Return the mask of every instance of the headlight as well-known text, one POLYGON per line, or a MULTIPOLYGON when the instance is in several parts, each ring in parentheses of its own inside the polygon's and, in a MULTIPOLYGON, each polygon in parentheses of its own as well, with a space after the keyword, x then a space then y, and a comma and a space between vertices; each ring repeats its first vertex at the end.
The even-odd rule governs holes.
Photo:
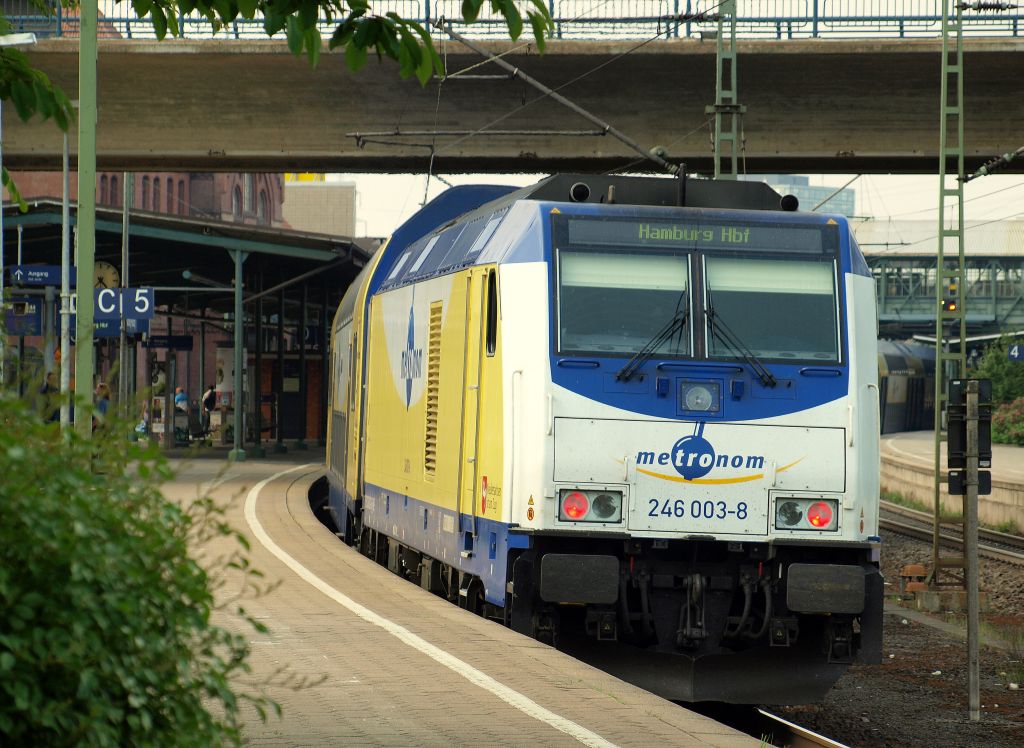
POLYGON ((623 496, 622 491, 600 490, 562 489, 559 493, 559 520, 576 522, 611 523, 621 522, 622 517, 623 496))
POLYGON ((712 382, 694 382, 682 381, 680 385, 680 410, 703 412, 718 412, 720 408, 720 388, 718 383, 712 382))
POLYGON ((838 499, 783 497, 776 497, 775 528, 782 530, 805 530, 834 531, 838 529, 838 499))

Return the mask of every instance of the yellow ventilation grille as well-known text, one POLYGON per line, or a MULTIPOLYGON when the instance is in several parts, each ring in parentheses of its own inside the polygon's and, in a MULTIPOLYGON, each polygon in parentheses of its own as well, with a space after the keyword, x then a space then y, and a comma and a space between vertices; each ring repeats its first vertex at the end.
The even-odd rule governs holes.
POLYGON ((432 476, 436 472, 440 366, 442 311, 442 301, 431 303, 429 319, 426 392, 426 421, 424 447, 424 469, 427 476, 432 476))

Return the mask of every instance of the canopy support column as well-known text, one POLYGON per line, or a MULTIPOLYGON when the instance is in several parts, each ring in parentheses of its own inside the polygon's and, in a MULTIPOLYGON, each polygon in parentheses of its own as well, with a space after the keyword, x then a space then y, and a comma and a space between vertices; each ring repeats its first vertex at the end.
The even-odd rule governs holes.
POLYGON ((244 389, 245 369, 244 342, 243 280, 242 272, 246 254, 238 249, 232 252, 234 263, 234 411, 233 448, 229 453, 229 460, 238 462, 246 460, 246 453, 242 446, 244 419, 245 394, 244 389))

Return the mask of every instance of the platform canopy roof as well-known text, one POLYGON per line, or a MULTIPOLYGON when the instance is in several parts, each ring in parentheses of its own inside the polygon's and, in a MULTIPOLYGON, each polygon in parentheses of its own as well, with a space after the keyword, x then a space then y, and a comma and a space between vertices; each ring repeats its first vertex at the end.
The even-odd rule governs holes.
MULTIPOLYGON (((378 242, 297 231, 278 227, 242 225, 210 219, 145 212, 133 209, 129 216, 129 286, 156 288, 156 305, 178 311, 210 309, 223 312, 231 309, 235 250, 247 254, 243 270, 244 296, 255 294, 260 279, 264 290, 304 277, 314 291, 310 300, 320 307, 326 291, 331 305, 335 304, 372 253, 378 242)), ((17 261, 19 241, 23 265, 59 265, 61 261, 62 207, 61 200, 44 198, 31 201, 24 213, 14 204, 3 205, 5 264, 9 267, 17 261)), ((122 210, 99 207, 96 212, 96 260, 113 264, 124 277, 121 259, 122 233, 122 210)), ((301 284, 295 283, 285 291, 293 300, 301 284)), ((76 223, 76 206, 72 203, 70 221, 72 231, 76 223)), ((267 294, 267 303, 273 307, 276 294, 267 294)))

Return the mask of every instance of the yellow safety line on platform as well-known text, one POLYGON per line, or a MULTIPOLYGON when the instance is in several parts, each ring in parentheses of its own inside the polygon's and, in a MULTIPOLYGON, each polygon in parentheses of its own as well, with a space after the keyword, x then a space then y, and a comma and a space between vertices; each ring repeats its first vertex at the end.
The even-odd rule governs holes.
POLYGON ((247 494, 244 509, 245 519, 257 540, 269 551, 305 581, 363 620, 381 628, 395 637, 527 715, 547 724, 588 746, 615 748, 615 744, 574 722, 552 712, 520 693, 489 676, 398 624, 376 613, 335 589, 310 571, 277 545, 266 532, 256 516, 256 506, 259 494, 267 484, 290 473, 315 466, 311 462, 281 471, 257 483, 247 494))

